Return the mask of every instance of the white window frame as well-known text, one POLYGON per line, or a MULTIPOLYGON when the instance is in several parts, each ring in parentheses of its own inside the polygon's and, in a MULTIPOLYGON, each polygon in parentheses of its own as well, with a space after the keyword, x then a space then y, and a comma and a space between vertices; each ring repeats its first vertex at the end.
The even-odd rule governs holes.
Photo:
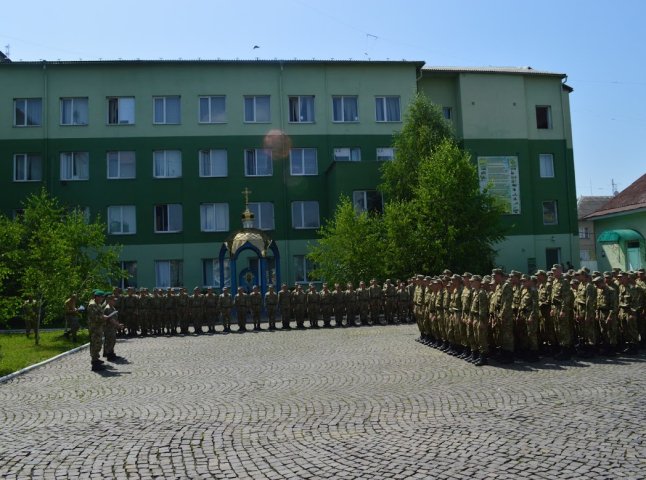
POLYGON ((305 254, 301 255, 293 255, 293 260, 295 272, 295 278, 300 269, 303 273, 303 280, 296 280, 296 283, 301 284, 308 284, 312 282, 311 271, 315 269, 314 263, 310 261, 305 254), (298 261, 299 265, 295 265, 298 261))
POLYGON ((315 95, 293 95, 288 97, 288 123, 315 123, 315 95), (304 119, 302 114, 304 105, 303 103, 305 99, 311 101, 311 119, 304 119), (297 120, 292 115, 292 102, 296 100, 297 106, 297 120))
POLYGON ((153 96, 153 125, 177 125, 181 124, 181 95, 167 95, 165 96, 153 96), (168 122, 167 105, 168 101, 172 99, 176 99, 178 103, 178 118, 176 122, 168 122), (161 116, 164 118, 160 121, 156 121, 156 114, 157 102, 161 100, 162 102, 162 109, 161 116))
POLYGON ((290 151, 290 176, 314 176, 318 175, 318 169, 317 148, 292 148, 290 151), (305 156, 307 152, 314 154, 314 162, 313 160, 314 169, 306 172, 306 165, 307 165, 305 156), (300 173, 295 172, 295 165, 300 165, 300 173))
POLYGON ((107 110, 106 124, 111 126, 126 125, 135 125, 135 96, 124 96, 122 97, 112 96, 106 98, 107 110), (116 102, 116 121, 111 121, 111 103, 116 102), (131 110, 132 114, 132 119, 125 118, 131 110), (127 107, 126 102, 131 103, 131 106, 127 107))
POLYGON ((382 96, 375 96, 375 118, 376 122, 381 123, 401 123, 401 100, 400 96, 392 95, 384 95, 382 96), (389 105, 388 99, 397 99, 397 118, 390 118, 393 114, 388 107, 389 105), (383 110, 384 119, 379 120, 379 107, 380 103, 383 110))
POLYGON ((60 181, 85 181, 89 180, 89 152, 79 152, 76 151, 72 152, 60 152, 60 181), (79 174, 68 177, 63 176, 64 171, 63 164, 69 160, 71 160, 72 164, 72 171, 78 171, 83 170, 83 164, 77 165, 77 162, 81 162, 85 163, 85 170, 88 174, 84 177, 79 174), (63 158, 68 155, 72 158, 63 158))
POLYGON ((332 119, 333 123, 357 123, 360 121, 359 110, 359 106, 358 95, 332 95, 332 119), (356 117, 353 119, 345 119, 345 102, 350 99, 352 99, 355 101, 356 111, 356 117), (341 99, 341 110, 340 108, 341 115, 341 119, 335 119, 334 114, 334 105, 335 99, 341 99))
POLYGON ((14 160, 13 165, 13 182, 40 182, 43 178, 43 163, 42 156, 38 154, 22 153, 18 154, 14 154, 13 159, 14 160), (39 178, 27 178, 33 176, 33 172, 30 176, 30 171, 34 169, 32 163, 36 161, 40 162, 40 174, 39 178), (17 167, 20 161, 24 162, 24 168, 20 169, 17 167), (24 178, 18 178, 19 171, 25 172, 24 178))
POLYGON ((381 206, 379 210, 381 212, 383 212, 383 196, 376 190, 354 190, 353 193, 352 200, 354 208, 357 213, 370 212, 372 211, 368 209, 368 194, 373 192, 379 195, 380 199, 381 206), (360 207, 358 200, 358 195, 361 195, 361 201, 364 207, 360 207))
POLYGON ((167 233, 180 233, 183 229, 183 219, 182 204, 155 204, 153 211, 153 215, 154 233, 158 233, 162 234, 167 233), (165 215, 168 228, 167 230, 159 230, 157 223, 157 209, 161 207, 165 208, 166 211, 165 215), (175 214, 179 213, 179 229, 174 230, 170 230, 171 223, 174 223, 174 221, 171 217, 173 209, 175 212, 175 214), (171 207, 179 207, 177 208, 171 209, 171 207))
POLYGON ((292 228, 299 230, 316 229, 320 228, 320 209, 318 201, 294 201, 292 204, 292 228), (305 223, 306 214, 305 216, 306 206, 315 207, 317 221, 315 226, 306 226, 305 223))
POLYGON ((199 177, 205 178, 228 177, 228 153, 226 149, 201 149, 198 154, 198 161, 199 177), (217 166, 218 161, 223 162, 224 172, 221 174, 213 174, 214 166, 217 166), (205 174, 204 162, 207 161, 207 155, 208 157, 208 167, 211 174, 205 174), (221 154, 225 158, 216 158, 221 154))
POLYGON ((341 162, 361 162, 361 151, 360 147, 338 147, 333 150, 334 157, 334 161, 341 162), (353 153, 357 153, 359 158, 353 159, 353 153), (343 155, 347 152, 347 155, 343 155))
POLYGON ((220 263, 218 258, 204 258, 202 261, 202 282, 204 288, 213 288, 220 289, 224 287, 231 287, 231 279, 230 262, 228 258, 224 258, 224 285, 221 285, 220 280, 220 263), (211 270, 211 275, 213 280, 212 284, 207 283, 206 272, 207 268, 211 270))
POLYGON ((394 147, 380 147, 376 149, 376 161, 393 161, 395 157, 395 151, 394 147))
POLYGON ((13 127, 42 127, 42 118, 43 114, 42 107, 42 98, 38 97, 32 98, 14 98, 14 112, 13 127), (29 123, 29 117, 30 103, 36 101, 39 103, 39 123, 29 123), (24 118, 24 122, 20 125, 17 121, 17 105, 19 101, 23 103, 24 118))
POLYGON ((554 163, 554 154, 539 154, 539 170, 540 178, 555 178, 554 163), (545 161, 549 160, 549 168, 544 168, 544 159, 545 161))
POLYGON ((539 130, 551 130, 553 127, 552 110, 551 105, 536 105, 535 109, 536 117, 536 128, 539 130), (538 122, 538 110, 539 108, 543 108, 547 109, 547 127, 539 127, 538 122))
POLYGON ((135 151, 107 151, 106 154, 106 177, 111 180, 132 179, 136 179, 136 155, 135 151), (134 171, 132 176, 126 176, 122 175, 122 155, 126 154, 132 154, 133 162, 133 167, 134 171), (111 156, 113 156, 116 155, 117 176, 110 176, 110 168, 111 156))
POLYGON ((202 232, 224 232, 229 230, 229 224, 230 220, 229 211, 229 203, 200 203, 200 228, 202 232), (218 225, 218 217, 217 210, 220 208, 224 210, 224 225, 218 225), (212 228, 208 228, 208 224, 209 220, 213 226, 212 228))
POLYGON ((155 280, 156 288, 174 288, 183 286, 183 260, 155 260, 155 280), (167 273, 168 281, 168 284, 160 282, 160 273, 167 273), (177 277, 177 282, 173 283, 173 268, 175 269, 175 273, 177 277), (162 268, 166 272, 161 272, 162 268))
POLYGON ((275 230, 275 213, 274 204, 271 202, 249 202, 248 206, 250 210, 254 214, 254 218, 253 222, 254 228, 268 231, 275 230), (263 205, 266 209, 271 211, 271 215, 263 215, 263 205), (265 218, 269 216, 269 219, 265 218))
POLYGON ((542 202, 542 213, 543 225, 548 226, 554 226, 559 224, 558 219, 558 201, 556 200, 546 200, 542 202), (550 203, 552 203, 554 207, 554 222, 546 222, 545 219, 545 205, 550 203))
POLYGON ((127 271, 132 276, 132 270, 134 270, 134 274, 133 277, 125 278, 120 279, 119 283, 119 287, 123 289, 130 287, 137 288, 137 272, 138 266, 136 260, 131 260, 127 261, 120 261, 120 268, 127 271), (129 265, 135 268, 128 268, 129 265), (134 276, 134 281, 131 280, 134 276))
POLYGON ((271 95, 245 95, 243 98, 243 117, 244 123, 271 123, 271 95), (267 120, 258 120, 258 109, 257 104, 259 98, 267 98, 267 120), (253 103, 253 119, 247 119, 247 101, 252 99, 253 103))
POLYGON ((245 177, 269 177, 273 176, 273 164, 272 153, 270 150, 255 148, 256 149, 244 149, 244 169, 245 177), (269 161, 269 173, 258 174, 258 155, 260 151, 262 154, 267 156, 269 161), (251 159, 255 164, 254 173, 249 173, 248 163, 251 159), (253 154, 253 160, 248 155, 253 154))
POLYGON ((136 207, 133 205, 118 205, 114 206, 108 206, 107 211, 107 222, 108 234, 113 235, 132 235, 136 234, 136 207), (119 229, 112 229, 112 223, 113 214, 117 216, 118 218, 119 229), (131 215, 131 222, 124 222, 124 218, 129 214, 131 215), (124 231, 124 224, 132 226, 132 230, 124 231))
POLYGON ((89 101, 88 97, 60 97, 60 126, 85 126, 89 125, 89 101), (78 111, 83 107, 80 106, 84 104, 86 109, 85 114, 87 118, 87 122, 78 121, 74 119, 75 113, 77 110, 77 105, 74 104, 78 104, 78 111), (69 122, 66 122, 64 116, 64 105, 66 102, 70 102, 70 112, 71 117, 69 122))
POLYGON ((182 178, 182 154, 181 150, 157 150, 153 152, 153 178, 157 179, 182 178), (169 170, 170 162, 174 160, 173 158, 168 158, 170 152, 174 153, 178 153, 179 161, 179 170, 178 174, 174 175, 169 175, 169 170), (159 161, 163 162, 161 169, 163 174, 158 176, 156 173, 158 169, 156 168, 159 161), (164 157, 160 157, 161 153, 164 157))
POLYGON ((198 123, 203 124, 222 124, 227 123, 227 114, 226 95, 205 95, 198 97, 198 123), (215 99, 223 101, 223 108, 222 115, 223 119, 219 120, 215 120, 216 115, 213 110, 213 103, 215 99), (206 112, 203 111, 203 101, 206 101, 206 112), (203 116, 207 118, 207 120, 203 120, 203 116))

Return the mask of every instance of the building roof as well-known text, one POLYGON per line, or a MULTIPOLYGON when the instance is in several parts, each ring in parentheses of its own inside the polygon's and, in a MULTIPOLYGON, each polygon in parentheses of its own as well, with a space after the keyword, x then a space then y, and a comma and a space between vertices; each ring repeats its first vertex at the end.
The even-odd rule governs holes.
POLYGON ((596 211, 606 204, 610 199, 615 198, 612 196, 583 196, 578 199, 577 203, 578 219, 580 220, 592 213, 596 211))
POLYGON ((52 61, 44 60, 34 61, 14 61, 10 63, 15 66, 24 65, 41 65, 44 63, 51 65, 105 65, 124 64, 128 65, 137 64, 242 64, 248 65, 278 64, 310 64, 317 65, 324 64, 347 65, 379 65, 408 64, 421 68, 425 63, 424 61, 392 60, 364 60, 342 59, 275 59, 271 60, 259 59, 165 59, 136 59, 86 60, 60 60, 52 61))
POLYGON ((612 198, 598 209, 584 218, 588 219, 594 219, 606 216, 631 212, 639 210, 646 210, 646 173, 617 195, 612 198))
POLYGON ((0 53, 0 63, 11 63, 11 61, 1 50, 0 53))
POLYGON ((529 66, 521 67, 498 67, 492 66, 472 67, 450 66, 424 66, 423 71, 439 73, 492 73, 515 74, 527 75, 550 76, 554 76, 562 78, 566 78, 567 74, 541 70, 536 70, 529 66))

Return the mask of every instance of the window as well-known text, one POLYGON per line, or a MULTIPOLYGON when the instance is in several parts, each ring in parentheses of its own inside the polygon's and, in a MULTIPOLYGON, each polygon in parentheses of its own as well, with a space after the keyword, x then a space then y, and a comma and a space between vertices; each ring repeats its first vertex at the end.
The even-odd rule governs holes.
POLYGON ((132 179, 136 177, 136 157, 134 151, 114 151, 110 152, 107 152, 107 179, 132 179))
POLYGON ((318 175, 317 156, 317 150, 314 148, 294 148, 290 150, 290 172, 292 176, 311 175, 318 175))
POLYGON ((206 287, 222 288, 231 286, 230 266, 229 259, 224 259, 223 263, 224 265, 224 285, 222 285, 220 273, 220 261, 216 258, 211 258, 207 259, 203 259, 203 286, 206 287))
POLYGON ((581 249, 580 252, 580 261, 590 261, 591 259, 590 250, 586 249, 581 249))
POLYGON ((14 99, 14 126, 20 127, 29 126, 40 126, 42 123, 42 98, 30 98, 28 99, 14 99))
POLYGON ((178 150, 162 150, 153 152, 154 166, 153 176, 156 178, 177 178, 182 176, 182 161, 181 152, 178 150))
POLYGON ((153 97, 154 110, 153 117, 153 124, 179 124, 181 120, 180 108, 180 96, 164 96, 160 97, 153 97))
POLYGON ((557 225, 558 223, 557 201, 553 200, 549 200, 551 201, 546 201, 542 202, 543 218, 543 225, 557 225))
POLYGON ((183 262, 180 260, 159 260, 155 262, 155 270, 156 288, 174 288, 183 286, 183 262))
POLYGON ((361 161, 361 152, 360 148, 356 147, 349 148, 346 147, 342 148, 334 148, 334 161, 361 161))
POLYGON ((229 207, 228 203, 205 203, 200 205, 200 215, 201 231, 204 232, 229 231, 229 207))
POLYGON ((120 125, 135 124, 135 101, 134 97, 108 97, 108 125, 120 125))
POLYGON ((88 125, 88 98, 61 98, 60 104, 61 112, 61 125, 88 125))
POLYGON ((163 204, 154 206, 155 222, 155 233, 167 233, 180 232, 182 229, 182 206, 179 204, 163 204))
POLYGON ((199 98, 199 123, 224 123, 227 121, 226 114, 226 96, 203 96, 199 98))
POLYGON ((377 148, 376 157, 377 161, 390 161, 394 160, 394 148, 390 147, 385 147, 381 148, 377 148))
POLYGON ((270 122, 270 96, 267 95, 263 96, 244 96, 244 121, 252 123, 265 123, 270 122))
POLYGON ((312 229, 320 227, 319 210, 319 205, 318 201, 297 201, 292 203, 292 224, 294 229, 312 229))
POLYGON ((254 215, 253 228, 264 230, 274 230, 275 226, 274 221, 274 207, 273 203, 267 202, 249 202, 249 209, 254 215))
POLYGON ((375 190, 367 190, 363 191, 353 191, 353 203, 356 213, 367 212, 376 212, 383 213, 383 202, 381 193, 375 190))
POLYGON ((540 170, 540 178, 554 178, 554 173, 553 154, 539 154, 540 170))
POLYGON ((132 204, 127 206, 108 206, 108 233, 113 235, 136 234, 136 208, 132 204))
POLYGON ((208 150, 200 150, 199 155, 199 177, 226 177, 228 174, 228 168, 227 151, 223 149, 212 149, 208 150))
POLYGON ((126 289, 130 287, 137 288, 137 261, 121 261, 121 269, 126 271, 129 277, 121 279, 119 287, 123 289, 126 289))
POLYGON ((313 279, 311 273, 314 269, 314 264, 304 255, 294 255, 293 258, 294 262, 295 280, 298 283, 310 283, 313 279))
POLYGON ((442 113, 445 120, 452 120, 452 107, 448 107, 444 106, 443 108, 442 106, 442 113))
POLYGON ((358 96, 332 96, 333 104, 333 122, 359 122, 358 113, 358 96))
POLYGON ((14 181, 19 182, 38 181, 42 181, 42 158, 40 155, 32 154, 16 154, 14 157, 14 181))
POLYGON ((272 157, 270 151, 262 149, 245 149, 245 176, 272 176, 273 172, 272 157))
POLYGON ((289 96, 289 122, 304 123, 311 123, 315 121, 314 112, 314 96, 289 96))
POLYGON ((89 180, 89 156, 88 152, 64 152, 60 154, 60 179, 65 181, 70 180, 89 180))
POLYGON ((579 238, 582 239, 589 239, 590 237, 590 232, 588 227, 584 227, 579 229, 579 238))
POLYGON ((537 129, 551 129, 552 127, 551 110, 551 106, 536 106, 536 117, 537 129))
POLYGON ((385 96, 383 97, 376 97, 376 122, 401 122, 400 99, 398 96, 385 96))

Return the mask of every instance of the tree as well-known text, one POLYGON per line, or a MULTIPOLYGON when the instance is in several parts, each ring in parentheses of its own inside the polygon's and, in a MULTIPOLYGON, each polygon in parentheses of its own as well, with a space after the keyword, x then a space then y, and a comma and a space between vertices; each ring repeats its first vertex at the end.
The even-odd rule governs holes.
POLYGON ((395 150, 395 161, 383 163, 382 172, 382 183, 379 188, 388 199, 407 201, 413 198, 415 186, 418 182, 418 170, 422 160, 430 158, 437 147, 446 139, 456 140, 451 125, 444 119, 441 109, 437 106, 431 103, 425 95, 418 93, 409 105, 406 114, 402 130, 393 135, 393 146, 395 150))
POLYGON ((0 215, 0 324, 4 320, 13 317, 19 310, 21 303, 20 299, 17 294, 19 290, 17 274, 21 260, 21 251, 20 246, 22 235, 22 226, 17 222, 15 222, 4 216, 0 215))
POLYGON ((32 195, 25 200, 23 214, 12 221, 4 219, 5 223, 11 224, 17 238, 12 251, 7 254, 10 258, 17 258, 12 275, 16 284, 14 306, 22 304, 20 297, 34 299, 37 304, 38 317, 35 332, 35 340, 38 345, 40 325, 61 316, 65 299, 75 292, 81 298, 87 298, 93 288, 106 288, 115 280, 125 276, 118 263, 120 246, 106 246, 105 225, 99 217, 92 223, 88 223, 83 213, 77 209, 68 211, 44 189, 38 194, 32 195))
POLYGON ((381 222, 373 215, 364 212, 357 214, 351 201, 347 196, 342 196, 338 204, 333 218, 324 224, 319 231, 320 239, 317 244, 311 246, 308 257, 316 266, 313 275, 317 278, 321 278, 331 283, 338 283, 352 282, 356 284, 360 281, 382 276, 384 271, 382 263, 379 258, 381 247, 381 222))

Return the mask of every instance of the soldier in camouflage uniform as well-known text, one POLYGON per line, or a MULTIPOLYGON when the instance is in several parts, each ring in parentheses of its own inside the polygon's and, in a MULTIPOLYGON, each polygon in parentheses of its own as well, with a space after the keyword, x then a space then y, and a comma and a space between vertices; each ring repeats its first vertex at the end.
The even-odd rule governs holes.
POLYGON ((264 300, 264 306, 268 316, 268 320, 269 330, 272 331, 276 329, 276 310, 278 303, 278 295, 275 291, 274 286, 270 284, 268 287, 268 291, 265 293, 264 300))
POLYGON ((307 306, 307 294, 303 290, 301 284, 296 284, 295 289, 291 293, 290 297, 290 301, 298 329, 305 329, 304 323, 307 306))
POLYGON ((360 281, 359 287, 356 291, 359 313, 359 325, 369 325, 370 301, 370 291, 366 286, 364 281, 360 281))
POLYGON ((466 271, 462 276, 462 280, 463 286, 461 296, 461 303, 462 307, 461 316, 461 320, 459 324, 460 330, 461 345, 463 349, 463 352, 460 357, 468 361, 473 361, 473 352, 471 347, 474 342, 474 335, 471 324, 470 317, 470 306, 472 298, 471 281, 472 274, 466 271))
POLYGON ((358 303, 357 296, 352 283, 348 283, 347 288, 344 293, 344 301, 345 309, 347 316, 347 326, 352 327, 356 326, 356 318, 358 310, 358 303))
POLYGON ((341 288, 340 283, 335 283, 334 289, 332 293, 332 301, 334 313, 335 323, 335 327, 345 327, 343 320, 344 315, 345 311, 345 297, 344 292, 341 288))
POLYGON ((206 294, 204 296, 204 319, 207 326, 208 332, 212 333, 216 333, 216 325, 218 317, 218 297, 214 292, 213 288, 209 287, 206 294))
POLYGON ((420 332, 420 336, 419 340, 422 340, 421 335, 423 328, 423 314, 424 302, 425 286, 424 275, 418 274, 415 279, 415 284, 413 296, 413 305, 414 303, 413 312, 414 318, 418 326, 420 332))
POLYGON ((556 337, 550 313, 551 309, 551 290, 552 284, 550 280, 548 283, 548 277, 546 272, 542 270, 536 271, 539 308, 539 349, 544 353, 550 352, 551 348, 556 345, 556 337))
POLYGON ((281 316, 282 330, 290 329, 290 322, 292 309, 291 304, 291 293, 289 292, 287 284, 282 284, 281 289, 278 293, 278 304, 280 311, 281 316))
POLYGON ((166 292, 163 303, 165 321, 166 329, 168 335, 177 335, 176 313, 175 315, 176 307, 175 308, 177 296, 173 294, 173 290, 169 288, 166 292))
POLYGON ((449 328, 448 339, 451 344, 451 348, 446 352, 455 356, 463 354, 461 333, 462 313, 462 289, 463 291, 462 279, 459 275, 455 274, 451 276, 450 291, 451 293, 448 307, 449 315, 449 328))
POLYGON ((309 321, 311 328, 319 328, 320 299, 319 293, 313 283, 310 282, 306 297, 307 301, 307 317, 309 321))
POLYGON ((397 316, 397 323, 407 323, 409 319, 408 318, 411 301, 408 285, 403 281, 399 283, 399 287, 396 294, 397 316))
POLYGON ((114 350, 116 343, 116 336, 119 325, 117 321, 118 316, 118 312, 115 307, 115 297, 112 295, 108 295, 102 312, 105 319, 104 329, 103 356, 109 361, 114 361, 123 360, 123 358, 115 354, 114 350))
POLYGON ((383 297, 384 315, 385 322, 388 324, 395 324, 395 316, 397 312, 397 286, 392 283, 391 279, 386 279, 384 284, 382 293, 383 297))
POLYGON ((233 305, 233 299, 230 294, 229 287, 224 287, 223 290, 218 299, 218 310, 222 318, 223 329, 223 333, 230 333, 231 331, 230 327, 231 319, 231 309, 233 305))
POLYGON ((469 309, 469 321, 473 335, 471 338, 471 347, 473 351, 470 361, 476 366, 482 366, 488 364, 489 350, 489 299, 487 293, 482 287, 482 281, 481 277, 477 275, 473 275, 470 279, 472 290, 471 299, 469 309))
POLYGON ((519 342, 517 350, 528 362, 535 362, 539 360, 538 345, 538 333, 539 309, 538 292, 535 285, 536 277, 531 277, 527 275, 521 275, 521 291, 518 315, 516 319, 516 327, 519 331, 518 340, 519 342))
POLYGON ((261 315, 263 300, 263 298, 257 285, 253 285, 252 292, 248 295, 247 299, 252 318, 254 331, 261 331, 261 315))
POLYGON ((138 320, 138 309, 139 299, 136 294, 134 287, 128 287, 126 296, 123 298, 122 303, 121 320, 127 330, 126 334, 128 337, 132 337, 136 336, 136 328, 138 320))
POLYGON ((160 289, 154 288, 151 302, 152 314, 151 326, 153 335, 159 335, 163 334, 163 299, 160 294, 160 289))
POLYGON ((331 291, 330 291, 327 283, 323 283, 321 292, 319 294, 320 306, 320 310, 323 321, 324 327, 327 328, 331 328, 331 318, 333 310, 333 296, 331 291))
POLYGON ((192 295, 189 296, 188 301, 188 310, 190 319, 189 323, 193 325, 194 333, 199 335, 203 333, 202 324, 203 326, 204 306, 204 300, 200 288, 196 286, 193 291, 192 295))
POLYGON ((597 326, 598 324, 596 316, 597 290, 593 284, 587 271, 582 269, 577 272, 579 280, 579 286, 575 294, 575 316, 580 338, 579 345, 579 353, 585 357, 589 357, 595 354, 599 340, 597 334, 598 330, 597 326))
POLYGON ((637 326, 637 313, 640 307, 639 300, 639 294, 632 286, 629 281, 629 273, 620 272, 617 277, 619 281, 619 313, 618 317, 619 323, 619 328, 624 347, 623 353, 630 355, 638 353, 638 347, 639 340, 637 326))
POLYGON ((642 301, 640 309, 637 316, 637 326, 640 337, 640 345, 642 349, 646 349, 646 270, 642 268, 637 271, 637 277, 635 281, 635 286, 640 289, 642 301))
POLYGON ((380 322, 380 316, 382 308, 383 300, 383 294, 382 289, 377 282, 377 280, 373 278, 370 282, 369 291, 369 297, 370 323, 374 325, 380 322))
POLYGON ((180 327, 180 332, 183 334, 189 334, 190 314, 190 308, 189 297, 185 288, 181 288, 179 294, 176 299, 176 313, 177 323, 180 327))
POLYGON ((105 319, 103 314, 102 305, 104 297, 104 293, 99 290, 95 290, 87 308, 87 317, 90 342, 89 350, 91 358, 91 367, 92 371, 97 371, 104 370, 103 362, 100 358, 101 347, 102 348, 105 319))
POLYGON ((554 358, 558 360, 567 360, 571 358, 572 344, 571 319, 572 315, 571 306, 573 302, 573 296, 569 285, 563 277, 561 266, 557 264, 552 267, 553 276, 553 280, 551 302, 551 316, 556 329, 559 350, 554 358))
POLYGON ((492 272, 495 284, 496 285, 494 295, 495 299, 494 324, 493 322, 494 337, 497 347, 500 348, 500 357, 499 359, 501 363, 512 363, 514 360, 514 353, 515 349, 514 336, 513 311, 513 288, 511 283, 506 280, 502 270, 495 268, 492 272))
POLYGON ((243 287, 238 287, 238 291, 234 298, 234 303, 236 310, 237 319, 238 325, 238 332, 242 333, 246 332, 246 323, 248 307, 248 302, 247 295, 243 287))

